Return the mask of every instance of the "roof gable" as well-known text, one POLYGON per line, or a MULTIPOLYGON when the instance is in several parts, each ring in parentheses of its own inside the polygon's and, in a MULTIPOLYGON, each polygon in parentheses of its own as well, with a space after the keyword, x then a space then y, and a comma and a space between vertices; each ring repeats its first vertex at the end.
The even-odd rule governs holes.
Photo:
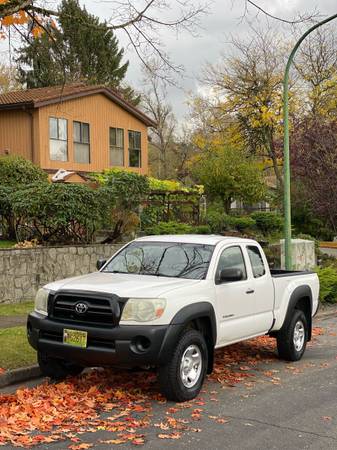
POLYGON ((156 123, 137 108, 123 98, 122 96, 112 89, 104 86, 87 86, 83 84, 72 85, 56 86, 16 91, 6 93, 0 95, 0 110, 17 109, 25 108, 32 109, 41 107, 91 95, 102 94, 148 126, 155 127, 156 123))

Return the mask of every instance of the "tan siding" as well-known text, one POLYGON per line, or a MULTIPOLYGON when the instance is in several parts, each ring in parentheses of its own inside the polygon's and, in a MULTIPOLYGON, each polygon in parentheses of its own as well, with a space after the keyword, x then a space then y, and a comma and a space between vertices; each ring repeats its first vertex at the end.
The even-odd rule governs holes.
POLYGON ((147 127, 137 119, 109 100, 102 93, 69 101, 56 105, 50 105, 40 108, 39 113, 39 127, 41 167, 45 169, 57 169, 62 168, 70 170, 83 171, 98 171, 109 167, 109 127, 124 128, 125 162, 125 167, 128 168, 128 130, 140 131, 142 134, 142 167, 139 169, 131 169, 146 174, 148 169, 147 127), (50 161, 49 154, 49 117, 55 117, 68 119, 68 162, 54 161, 50 161), (90 144, 91 164, 80 164, 74 162, 73 136, 73 121, 85 122, 90 124, 90 144))
POLYGON ((7 152, 12 155, 19 155, 32 160, 32 141, 31 137, 32 123, 32 115, 27 111, 0 111, 0 155, 6 154, 7 152))

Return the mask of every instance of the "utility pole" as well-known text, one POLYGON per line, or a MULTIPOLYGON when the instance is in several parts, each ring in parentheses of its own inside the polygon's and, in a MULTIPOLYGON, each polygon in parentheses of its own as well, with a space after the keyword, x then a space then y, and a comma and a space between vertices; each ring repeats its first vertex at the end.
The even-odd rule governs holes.
POLYGON ((283 85, 283 111, 284 133, 284 226, 285 248, 285 266, 287 270, 291 270, 292 268, 291 234, 291 203, 290 180, 290 166, 289 143, 289 72, 296 52, 303 41, 310 33, 319 27, 337 18, 337 14, 335 14, 319 22, 306 31, 297 42, 289 56, 285 71, 283 85))

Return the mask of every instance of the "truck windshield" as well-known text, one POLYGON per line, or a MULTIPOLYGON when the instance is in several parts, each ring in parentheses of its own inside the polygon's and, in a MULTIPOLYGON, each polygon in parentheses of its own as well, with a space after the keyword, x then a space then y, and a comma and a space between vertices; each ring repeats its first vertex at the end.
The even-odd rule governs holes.
POLYGON ((214 248, 214 246, 197 244, 159 242, 133 242, 126 247, 112 259, 102 272, 135 274, 192 279, 205 279, 207 272, 214 248))

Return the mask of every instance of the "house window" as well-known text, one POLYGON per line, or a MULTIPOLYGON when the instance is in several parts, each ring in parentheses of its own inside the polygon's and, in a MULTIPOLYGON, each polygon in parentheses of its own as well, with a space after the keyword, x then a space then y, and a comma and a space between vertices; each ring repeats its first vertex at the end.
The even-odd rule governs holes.
POLYGON ((136 131, 130 131, 130 129, 128 133, 129 141, 129 166, 132 167, 141 167, 141 133, 136 131))
POLYGON ((110 166, 124 166, 124 130, 120 128, 110 128, 110 166))
POLYGON ((90 163, 90 137, 89 124, 75 121, 73 123, 73 129, 74 151, 74 161, 78 163, 90 163))
POLYGON ((68 148, 67 138, 68 140, 67 131, 67 119, 49 117, 49 131, 50 153, 50 160, 55 161, 68 161, 68 148))

